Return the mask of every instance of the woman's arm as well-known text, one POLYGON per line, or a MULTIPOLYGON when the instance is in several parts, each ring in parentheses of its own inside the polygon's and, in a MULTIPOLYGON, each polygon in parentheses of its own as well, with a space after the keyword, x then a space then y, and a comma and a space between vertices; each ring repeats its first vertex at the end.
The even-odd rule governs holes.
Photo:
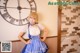
POLYGON ((25 34, 24 32, 20 32, 18 37, 20 40, 26 44, 30 43, 30 40, 26 41, 21 37, 25 34))
POLYGON ((46 27, 41 31, 43 32, 42 35, 43 38, 40 40, 44 41, 45 41, 45 40, 48 35, 48 29, 46 27))

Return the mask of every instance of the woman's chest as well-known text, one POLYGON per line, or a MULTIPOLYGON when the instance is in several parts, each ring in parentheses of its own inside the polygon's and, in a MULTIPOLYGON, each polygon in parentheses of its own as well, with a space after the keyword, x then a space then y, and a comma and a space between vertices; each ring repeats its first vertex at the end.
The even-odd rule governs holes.
POLYGON ((39 35, 40 34, 40 30, 38 26, 30 26, 29 29, 30 35, 39 35))

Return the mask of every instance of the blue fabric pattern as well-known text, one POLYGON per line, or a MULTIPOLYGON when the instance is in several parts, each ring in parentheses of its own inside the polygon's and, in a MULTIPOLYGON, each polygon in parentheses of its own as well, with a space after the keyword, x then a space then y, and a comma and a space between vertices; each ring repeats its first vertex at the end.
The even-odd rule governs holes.
MULTIPOLYGON (((42 41, 40 40, 40 36, 39 35, 35 36, 33 36, 28 33, 28 35, 31 41, 29 44, 26 44, 21 53, 47 53, 48 48, 46 44, 42 41)), ((28 29, 28 31, 29 31, 29 30, 28 29)))

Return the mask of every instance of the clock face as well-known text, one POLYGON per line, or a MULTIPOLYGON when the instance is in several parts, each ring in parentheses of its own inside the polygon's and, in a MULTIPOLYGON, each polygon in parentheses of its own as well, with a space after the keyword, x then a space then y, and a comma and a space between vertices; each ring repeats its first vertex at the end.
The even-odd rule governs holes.
POLYGON ((5 20, 9 23, 11 23, 11 24, 19 26, 26 25, 28 22, 27 18, 31 12, 36 12, 37 10, 36 4, 34 0, 0 0, 0 14, 4 19, 5 20))

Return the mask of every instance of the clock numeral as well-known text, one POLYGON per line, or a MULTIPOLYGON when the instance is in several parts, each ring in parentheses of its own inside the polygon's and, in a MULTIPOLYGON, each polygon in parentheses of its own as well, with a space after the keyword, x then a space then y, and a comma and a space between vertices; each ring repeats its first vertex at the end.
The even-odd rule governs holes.
POLYGON ((19 20, 19 25, 22 25, 22 20, 19 20))
POLYGON ((31 7, 35 7, 35 5, 34 1, 30 2, 29 2, 31 7))
POLYGON ((31 12, 36 12, 36 8, 31 8, 31 12))
POLYGON ((28 0, 29 4, 30 3, 34 2, 34 0, 28 0))
POLYGON ((36 6, 34 0, 28 0, 30 4, 31 8, 31 11, 35 12, 36 10, 36 6))
POLYGON ((7 12, 6 8, 4 11, 5 12, 7 12))
POLYGON ((5 13, 1 15, 5 18, 9 17, 9 14, 7 13, 5 13))
POLYGON ((3 1, 7 1, 9 0, 5 0, 3 1))
POLYGON ((10 23, 12 23, 16 20, 14 18, 11 18, 10 23))
POLYGON ((36 8, 31 8, 31 10, 36 10, 36 8))
POLYGON ((8 0, 4 0, 5 3, 3 3, 5 6, 8 0))
POLYGON ((4 9, 5 7, 4 6, 0 6, 0 9, 4 9))
POLYGON ((27 18, 23 19, 27 22, 28 22, 27 18))

